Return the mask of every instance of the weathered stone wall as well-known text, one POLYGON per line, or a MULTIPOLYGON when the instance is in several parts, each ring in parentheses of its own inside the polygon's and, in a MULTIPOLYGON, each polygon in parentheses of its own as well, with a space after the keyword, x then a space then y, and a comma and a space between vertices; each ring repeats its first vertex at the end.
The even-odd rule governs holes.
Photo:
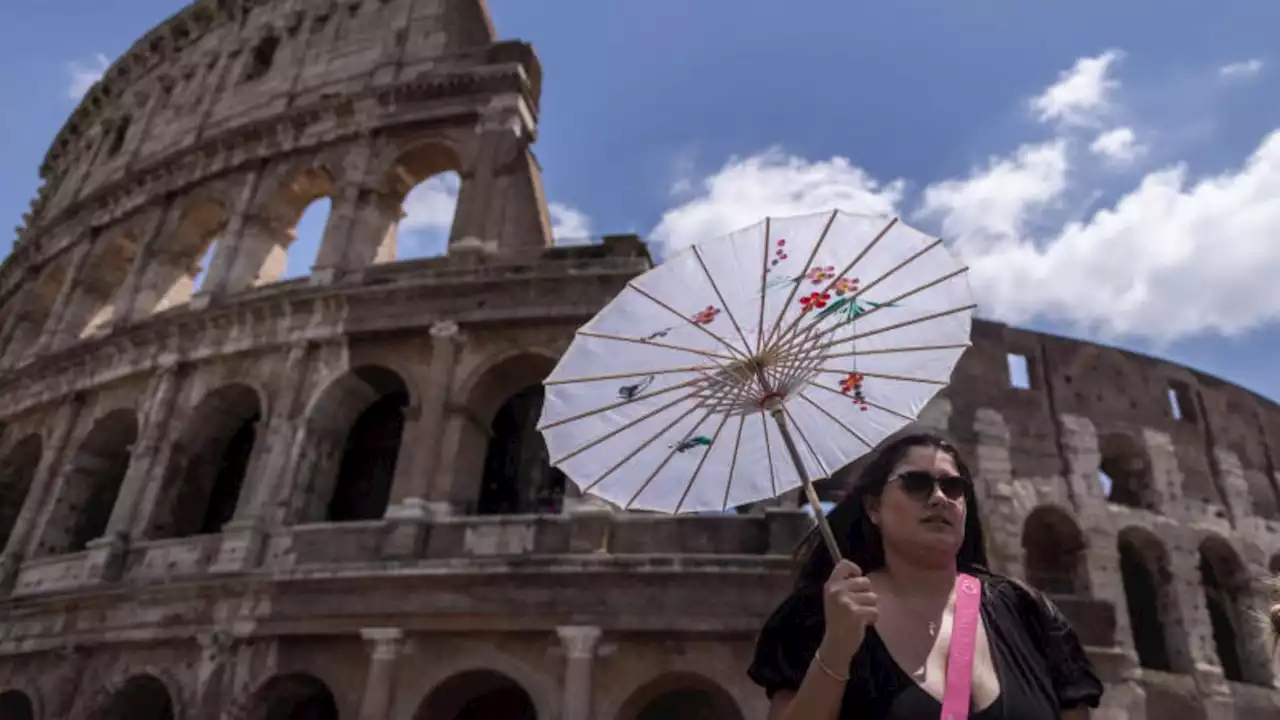
MULTIPOLYGON (((535 138, 541 70, 529 45, 497 41, 481 0, 206 1, 194 4, 152 31, 113 66, 61 131, 41 170, 45 183, 0 279, 0 717, 23 718, 275 718, 283 706, 315 717, 430 718, 493 717, 525 706, 544 718, 630 720, 699 709, 716 717, 764 718, 766 702, 744 677, 756 628, 790 586, 790 553, 809 522, 791 498, 727 516, 666 517, 614 513, 561 489, 525 426, 509 433, 502 422, 530 421, 531 396, 581 324, 651 263, 639 238, 618 235, 591 246, 552 249, 537 165, 528 147, 535 138), (394 263, 401 204, 411 187, 442 171, 459 171, 463 183, 446 257, 394 263), (278 283, 299 216, 322 196, 334 206, 310 277, 278 283), (521 460, 518 473, 501 473, 504 447, 521 460)), ((955 438, 974 467, 994 566, 1049 591, 1076 626, 1109 687, 1102 717, 1267 717, 1278 704, 1265 642, 1252 613, 1265 607, 1263 578, 1280 567, 1276 457, 1280 409, 1248 392, 1191 370, 1116 350, 981 322, 953 383, 922 418, 955 438), (1029 384, 1015 388, 1009 354, 1025 360, 1029 384)))

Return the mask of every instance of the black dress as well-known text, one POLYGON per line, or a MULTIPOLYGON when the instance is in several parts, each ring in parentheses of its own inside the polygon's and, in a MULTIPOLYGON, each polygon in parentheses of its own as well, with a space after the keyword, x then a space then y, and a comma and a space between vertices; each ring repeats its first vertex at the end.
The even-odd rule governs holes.
MULTIPOLYGON (((981 609, 1001 690, 993 705, 970 713, 971 720, 1057 720, 1062 710, 1081 706, 1098 707, 1103 689, 1073 629, 1049 599, 1023 584, 997 575, 973 573, 983 581, 981 609)), ((925 691, 897 664, 872 626, 851 663, 839 720, 934 720, 940 716, 941 703, 925 691)), ((824 625, 820 587, 795 591, 773 612, 760 635, 748 675, 771 697, 780 690, 797 691, 823 637, 824 625)))

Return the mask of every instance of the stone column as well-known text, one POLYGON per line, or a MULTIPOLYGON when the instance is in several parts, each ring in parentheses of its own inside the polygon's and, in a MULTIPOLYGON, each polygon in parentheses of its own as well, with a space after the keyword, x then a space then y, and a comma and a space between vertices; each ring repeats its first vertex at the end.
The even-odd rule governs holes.
POLYGON ((11 592, 21 563, 30 553, 40 517, 44 515, 51 493, 57 486, 59 470, 64 467, 66 448, 84 405, 85 397, 76 394, 69 401, 65 401, 54 416, 49 440, 19 514, 0 558, 0 595, 6 595, 11 592))
POLYGON ((565 665, 561 714, 562 720, 591 720, 593 707, 592 689, 593 685, 594 663, 601 630, 598 626, 559 626, 557 632, 565 653, 565 665))
POLYGON ((137 299, 148 268, 154 260, 155 248, 168 224, 169 217, 173 206, 171 201, 166 201, 165 205, 156 214, 140 238, 139 245, 128 274, 117 292, 113 316, 106 331, 128 325, 134 319, 137 299))
POLYGON ((67 306, 70 302, 72 294, 78 290, 80 278, 91 251, 93 240, 85 240, 76 250, 62 286, 36 343, 30 352, 35 355, 56 347, 61 333, 67 306))
POLYGON ((359 720, 390 720, 390 713, 394 699, 394 687, 396 664, 404 645, 403 631, 399 628, 365 628, 360 631, 361 636, 370 646, 371 657, 358 716, 359 720))
POLYGON ((223 526, 219 556, 213 567, 215 571, 236 572, 255 566, 260 562, 268 526, 278 519, 269 517, 274 498, 280 493, 282 484, 288 483, 291 475, 290 461, 299 429, 299 415, 305 402, 305 393, 314 355, 314 344, 301 342, 291 346, 281 369, 282 386, 278 397, 274 399, 269 416, 260 425, 264 430, 255 447, 233 519, 223 526))
POLYGON ((161 368, 152 378, 146 392, 147 401, 142 413, 140 432, 131 454, 129 466, 119 492, 104 536, 87 543, 89 553, 86 563, 86 578, 109 582, 119 579, 128 545, 143 497, 148 494, 153 504, 160 489, 149 486, 163 482, 163 464, 160 457, 167 448, 165 440, 168 436, 180 384, 179 366, 172 365, 161 368))
POLYGON ((251 287, 253 278, 249 278, 249 284, 238 283, 238 267, 242 262, 241 257, 245 254, 244 245, 252 240, 246 240, 246 229, 254 222, 251 213, 262 175, 262 167, 254 167, 249 171, 238 196, 230 218, 215 242, 214 251, 207 274, 201 286, 193 295, 191 304, 193 309, 205 307, 212 301, 228 293, 251 287))

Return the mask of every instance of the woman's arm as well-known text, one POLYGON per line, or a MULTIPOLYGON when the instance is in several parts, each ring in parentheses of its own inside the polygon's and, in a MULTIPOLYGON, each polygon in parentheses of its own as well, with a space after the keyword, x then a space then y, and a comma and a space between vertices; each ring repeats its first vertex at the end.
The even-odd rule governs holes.
POLYGON ((838 720, 848 676, 836 674, 833 668, 849 668, 852 653, 837 652, 824 644, 810 664, 800 687, 795 693, 780 691, 773 696, 767 720, 838 720))

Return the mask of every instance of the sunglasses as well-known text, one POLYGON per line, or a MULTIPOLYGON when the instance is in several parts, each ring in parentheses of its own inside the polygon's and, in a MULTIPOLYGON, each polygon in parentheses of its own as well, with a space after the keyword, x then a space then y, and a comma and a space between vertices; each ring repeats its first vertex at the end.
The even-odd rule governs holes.
POLYGON ((890 480, 896 479, 900 484, 903 491, 911 498, 921 502, 927 501, 933 494, 935 489, 939 489, 948 500, 955 501, 963 498, 969 481, 958 475, 951 475, 939 477, 927 471, 909 471, 897 475, 890 480))

